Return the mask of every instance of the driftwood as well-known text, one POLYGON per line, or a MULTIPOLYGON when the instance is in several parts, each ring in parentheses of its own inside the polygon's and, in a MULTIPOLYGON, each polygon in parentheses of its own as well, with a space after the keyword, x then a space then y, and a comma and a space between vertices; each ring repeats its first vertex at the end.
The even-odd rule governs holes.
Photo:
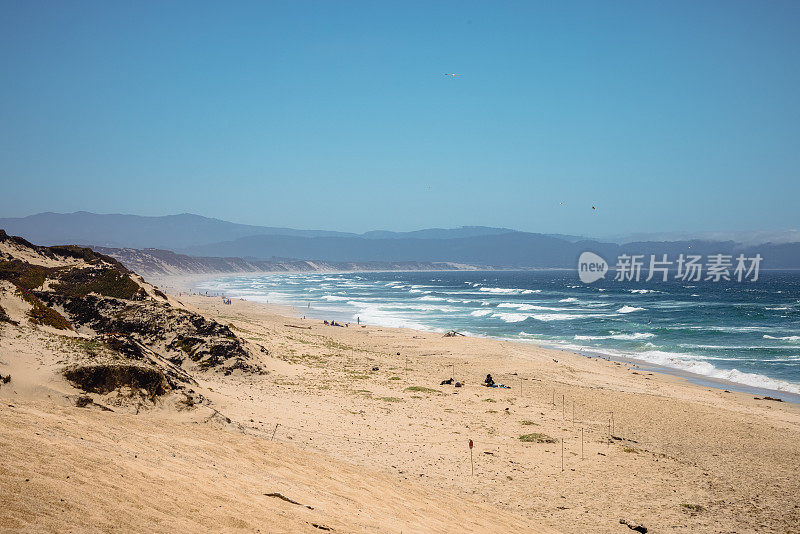
POLYGON ((278 498, 285 501, 296 505, 303 506, 309 509, 313 510, 314 508, 308 505, 304 505, 278 492, 274 492, 272 493, 264 493, 265 496, 278 498))
POLYGON ((755 397, 753 398, 756 400, 766 400, 779 402, 783 402, 784 401, 780 398, 777 398, 769 396, 764 396, 763 398, 755 397))
POLYGON ((464 336, 466 335, 454 330, 449 330, 451 331, 446 332, 443 337, 449 337, 464 336))
POLYGON ((301 329, 307 329, 311 330, 311 326, 300 326, 288 324, 284 324, 285 327, 289 327, 301 329))

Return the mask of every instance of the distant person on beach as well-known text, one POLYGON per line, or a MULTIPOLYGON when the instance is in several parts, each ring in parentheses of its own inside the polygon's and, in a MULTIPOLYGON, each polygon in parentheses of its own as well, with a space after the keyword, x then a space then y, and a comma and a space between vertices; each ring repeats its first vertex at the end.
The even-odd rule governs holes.
POLYGON ((486 378, 484 382, 484 385, 488 387, 493 387, 495 384, 491 374, 487 374, 486 378))

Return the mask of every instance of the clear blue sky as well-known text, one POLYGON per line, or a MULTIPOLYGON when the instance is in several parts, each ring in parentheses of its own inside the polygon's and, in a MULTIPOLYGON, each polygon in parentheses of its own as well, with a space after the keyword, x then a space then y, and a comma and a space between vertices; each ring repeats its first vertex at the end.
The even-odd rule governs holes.
POLYGON ((541 2, 125 2, 15 1, 3 1, 0 22, 0 216, 21 216, 43 211, 86 211, 154 215, 189 212, 246 223, 355 231, 380 228, 398 230, 475 224, 590 235, 647 231, 780 229, 800 228, 800 1, 541 2))

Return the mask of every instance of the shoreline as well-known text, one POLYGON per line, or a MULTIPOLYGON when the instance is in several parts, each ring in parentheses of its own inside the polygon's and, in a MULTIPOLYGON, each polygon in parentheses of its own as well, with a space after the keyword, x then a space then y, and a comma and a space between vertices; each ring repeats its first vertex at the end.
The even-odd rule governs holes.
POLYGON ((800 407, 796 404, 753 399, 753 395, 698 386, 685 379, 615 362, 514 341, 475 337, 444 338, 440 333, 372 325, 361 328, 328 327, 316 319, 302 319, 296 308, 239 300, 225 306, 220 299, 194 295, 179 299, 206 314, 228 323, 241 335, 270 349, 270 374, 264 377, 208 377, 209 397, 219 410, 257 436, 307 448, 368 468, 391 473, 400 480, 419 480, 505 510, 522 512, 529 520, 566 531, 619 532, 619 517, 629 517, 655 531, 751 532, 769 530, 768 514, 781 524, 796 524, 800 511, 784 500, 800 490, 800 407), (475 479, 470 473, 466 446, 467 439, 476 441, 475 479), (556 445, 522 443, 522 435, 551 437, 556 445), (487 372, 510 389, 487 388, 480 385, 487 372), (439 383, 449 376, 466 383, 461 389, 439 383), (759 512, 750 504, 758 498, 759 512))
MULTIPOLYGON (((610 354, 599 348, 578 349, 563 347, 545 342, 516 338, 485 336, 468 332, 467 337, 499 340, 535 346, 544 349, 554 350, 571 354, 630 365, 662 374, 680 378, 698 387, 709 387, 726 391, 734 391, 764 397, 773 397, 778 394, 783 401, 800 405, 800 393, 774 388, 761 387, 700 374, 676 367, 672 367, 621 354, 610 354)), ((181 291, 199 291, 196 285, 203 281, 228 276, 258 276, 280 274, 272 271, 272 273, 234 273, 191 275, 172 275, 152 278, 158 286, 161 280, 175 285, 165 288, 181 291)), ((294 313, 298 317, 305 315, 321 320, 333 318, 350 322, 353 318, 341 313, 320 312, 316 313, 312 307, 308 313, 302 313, 303 308, 296 303, 274 303, 240 297, 235 297, 247 301, 283 309, 294 313)), ((408 328, 415 331, 442 333, 437 329, 408 328)), ((388 326, 376 324, 376 326, 392 328, 388 326)), ((775 380, 765 375, 761 375, 768 379, 775 380)), ((207 295, 212 298, 217 296, 207 295)))

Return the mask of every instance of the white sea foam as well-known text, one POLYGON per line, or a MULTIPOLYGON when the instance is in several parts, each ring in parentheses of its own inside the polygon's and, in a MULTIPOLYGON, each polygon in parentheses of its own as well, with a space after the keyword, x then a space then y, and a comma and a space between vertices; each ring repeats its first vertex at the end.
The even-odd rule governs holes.
MULTIPOLYGON (((445 301, 446 299, 439 297, 438 297, 427 295, 420 297, 416 300, 425 301, 445 301)), ((451 302, 457 302, 456 300, 448 299, 451 302)))
POLYGON ((706 331, 710 331, 726 333, 738 333, 757 332, 765 329, 765 327, 757 326, 720 326, 716 325, 702 326, 696 325, 698 326, 689 326, 675 327, 675 329, 682 329, 706 331))
POLYGON ((519 294, 521 290, 513 288, 484 287, 480 287, 478 291, 499 294, 519 294))
POLYGON ((599 336, 595 336, 575 335, 574 340, 600 340, 604 339, 627 340, 634 340, 649 339, 655 337, 655 334, 651 333, 642 333, 636 332, 631 334, 613 333, 609 335, 599 336))
POLYGON ((573 314, 566 314, 547 313, 543 314, 534 314, 530 316, 537 320, 545 322, 561 320, 570 320, 583 318, 592 316, 591 315, 573 314))
POLYGON ((645 308, 625 305, 623 306, 617 310, 617 313, 625 314, 628 313, 645 310, 645 308))
MULTIPOLYGON (((762 374, 742 372, 736 369, 721 369, 706 361, 701 360, 694 356, 657 350, 649 350, 638 352, 629 352, 605 348, 596 348, 592 347, 591 352, 614 358, 626 358, 637 359, 665 367, 681 370, 699 375, 755 387, 796 393, 800 393, 800 385, 781 380, 773 379, 762 374)), ((554 341, 552 344, 565 349, 581 352, 586 351, 587 347, 566 342, 554 341)))
POLYGON ((358 309, 352 316, 352 320, 360 317, 362 323, 370 323, 388 327, 392 327, 409 328, 421 330, 431 330, 428 326, 413 319, 405 316, 396 311, 388 311, 384 310, 378 305, 355 301, 347 302, 358 309))
POLYGON ((784 381, 771 378, 761 374, 743 372, 736 369, 721 369, 706 361, 699 360, 691 356, 661 351, 645 351, 632 355, 636 358, 663 366, 670 367, 713 378, 742 384, 754 387, 784 391, 795 393, 800 393, 800 386, 784 381))
POLYGON ((481 309, 479 310, 475 310, 471 312, 470 311, 470 315, 476 317, 480 317, 489 315, 493 313, 492 310, 488 309, 481 309))
POLYGON ((321 298, 328 301, 345 301, 350 300, 348 299, 350 298, 346 297, 331 295, 325 295, 321 297, 321 298))
POLYGON ((534 310, 539 311, 575 311, 575 308, 554 307, 537 305, 522 303, 501 303, 496 306, 499 308, 512 308, 516 309, 520 311, 530 311, 534 310))
POLYGON ((496 317, 508 323, 513 323, 520 322, 524 321, 531 316, 527 314, 515 313, 505 312, 507 313, 493 313, 491 317, 496 317))
MULTIPOLYGON (((755 345, 719 345, 703 344, 681 343, 677 345, 682 348, 692 349, 697 348, 702 349, 725 350, 756 350, 763 349, 778 350, 795 351, 799 348, 793 345, 783 346, 755 345)), ((737 357, 736 360, 741 360, 745 358, 737 357)), ((754 361, 771 361, 758 359, 754 361)), ((794 356, 788 356, 787 359, 792 359, 794 356)), ((722 359, 730 360, 731 358, 727 357, 722 359)), ((708 358, 707 356, 703 356, 703 358, 708 358)), ((774 360, 777 361, 784 361, 782 360, 774 360)))
POLYGON ((578 298, 570 297, 568 298, 560 299, 559 302, 566 303, 574 303, 579 302, 578 298))
POLYGON ((796 341, 800 340, 800 336, 796 335, 792 336, 789 336, 777 337, 764 334, 762 338, 769 339, 787 341, 796 341))

